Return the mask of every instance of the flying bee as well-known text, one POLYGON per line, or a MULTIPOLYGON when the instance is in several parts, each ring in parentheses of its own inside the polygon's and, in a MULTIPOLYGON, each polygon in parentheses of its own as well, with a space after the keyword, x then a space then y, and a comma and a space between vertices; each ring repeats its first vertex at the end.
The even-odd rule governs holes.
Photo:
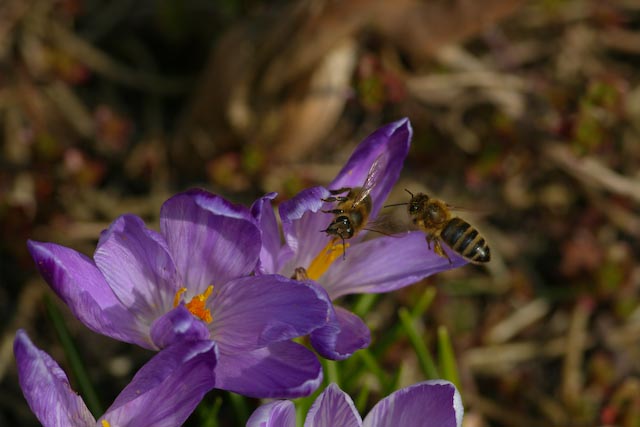
MULTIPOLYGON (((378 156, 370 167, 364 182, 361 187, 345 187, 333 190, 329 190, 331 196, 321 200, 327 202, 337 202, 335 209, 325 210, 322 212, 334 214, 334 218, 327 228, 321 231, 325 232, 329 235, 341 239, 344 248, 345 240, 353 237, 363 229, 365 228, 372 210, 373 203, 370 194, 382 176, 387 163, 387 155, 384 153, 378 156)), ((343 251, 343 258, 345 254, 343 251)))
POLYGON ((386 206, 408 205, 408 213, 413 223, 417 228, 426 233, 426 238, 429 250, 432 242, 434 252, 452 263, 448 254, 443 250, 440 241, 444 242, 455 252, 472 263, 484 263, 490 261, 490 248, 481 234, 466 221, 456 216, 451 212, 453 208, 442 200, 430 197, 423 193, 413 194, 409 190, 405 190, 412 197, 408 203, 395 204, 386 206))

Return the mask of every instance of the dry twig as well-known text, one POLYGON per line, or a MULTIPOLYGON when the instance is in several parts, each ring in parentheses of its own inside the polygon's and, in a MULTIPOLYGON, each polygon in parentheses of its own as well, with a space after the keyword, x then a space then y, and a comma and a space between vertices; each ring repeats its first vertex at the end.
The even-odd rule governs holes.
POLYGON ((588 157, 578 158, 571 152, 569 148, 561 144, 547 144, 544 151, 546 157, 561 167, 567 172, 584 184, 597 186, 605 189, 613 193, 631 198, 636 202, 640 204, 640 180, 629 178, 621 175, 608 168, 592 157, 588 157))

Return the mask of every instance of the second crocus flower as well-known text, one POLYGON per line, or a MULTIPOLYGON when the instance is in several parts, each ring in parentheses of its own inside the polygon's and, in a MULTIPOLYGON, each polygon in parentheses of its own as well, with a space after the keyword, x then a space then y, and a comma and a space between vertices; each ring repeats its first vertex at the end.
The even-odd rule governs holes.
MULTIPOLYGON (((335 216, 324 211, 334 209, 336 204, 322 200, 332 196, 330 190, 361 187, 369 180, 373 163, 385 162, 376 166, 376 181, 370 191, 371 207, 369 218, 374 224, 370 228, 375 228, 375 220, 400 173, 410 145, 412 129, 408 119, 403 119, 379 128, 359 144, 345 165, 332 182, 325 187, 315 187, 304 190, 278 207, 285 241, 281 243, 277 220, 271 206, 275 194, 268 194, 253 205, 252 211, 260 226, 263 244, 258 271, 264 274, 278 273, 286 277, 296 277, 301 270, 307 273, 305 279, 322 287, 332 301, 349 294, 389 292, 414 283, 430 275, 466 264, 465 260, 455 254, 451 254, 452 264, 428 249, 424 234, 419 231, 411 231, 392 236, 380 235, 369 240, 363 240, 364 236, 372 231, 361 230, 343 246, 341 240, 324 232, 335 216)), ((312 332, 311 341, 315 349, 324 357, 338 360, 348 358, 354 351, 369 346, 370 332, 361 319, 347 310, 335 305, 327 325, 312 332)))

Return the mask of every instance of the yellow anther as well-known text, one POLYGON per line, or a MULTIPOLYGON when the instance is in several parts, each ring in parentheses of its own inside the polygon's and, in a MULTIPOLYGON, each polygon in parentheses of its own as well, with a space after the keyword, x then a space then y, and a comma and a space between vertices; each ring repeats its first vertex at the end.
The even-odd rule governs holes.
POLYGON ((341 257, 349 246, 348 242, 343 245, 342 243, 337 243, 336 240, 330 240, 326 246, 325 246, 311 263, 307 269, 307 275, 309 279, 316 280, 322 276, 337 258, 341 257))
POLYGON ((103 420, 101 421, 102 427, 110 427, 110 423, 107 421, 105 420, 103 420))
POLYGON ((182 294, 184 294, 187 290, 187 288, 185 287, 181 287, 176 293, 174 299, 173 307, 175 308, 176 307, 180 304, 182 294))
MULTIPOLYGON (((213 291, 213 285, 209 285, 203 293, 195 296, 188 302, 185 305, 189 312, 207 323, 211 323, 213 319, 210 310, 206 306, 206 301, 213 291)), ((180 303, 182 294, 187 291, 185 287, 178 290, 174 299, 174 307, 180 303)))

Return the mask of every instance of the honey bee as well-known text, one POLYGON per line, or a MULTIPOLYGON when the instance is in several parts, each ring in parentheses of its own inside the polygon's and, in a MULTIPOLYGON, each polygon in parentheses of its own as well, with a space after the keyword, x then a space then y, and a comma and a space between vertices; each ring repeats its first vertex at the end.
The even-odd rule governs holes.
POLYGON ((441 240, 457 253, 467 260, 473 263, 485 263, 490 261, 490 248, 481 234, 465 220, 453 215, 451 211, 452 207, 443 201, 429 196, 423 193, 413 194, 409 190, 405 190, 412 197, 408 203, 389 205, 384 207, 404 205, 408 205, 408 213, 416 227, 426 233, 426 238, 429 250, 432 242, 434 252, 452 263, 450 257, 443 249, 440 242, 441 240))
POLYGON ((335 217, 325 230, 320 230, 331 236, 341 239, 344 249, 345 240, 353 237, 358 233, 365 228, 372 210, 373 203, 370 194, 380 179, 386 166, 386 154, 383 153, 377 157, 371 166, 368 172, 364 182, 361 187, 345 187, 333 190, 329 190, 331 196, 321 200, 327 202, 337 202, 336 209, 326 210, 322 212, 334 214, 335 217), (343 196, 340 194, 347 194, 343 196))

